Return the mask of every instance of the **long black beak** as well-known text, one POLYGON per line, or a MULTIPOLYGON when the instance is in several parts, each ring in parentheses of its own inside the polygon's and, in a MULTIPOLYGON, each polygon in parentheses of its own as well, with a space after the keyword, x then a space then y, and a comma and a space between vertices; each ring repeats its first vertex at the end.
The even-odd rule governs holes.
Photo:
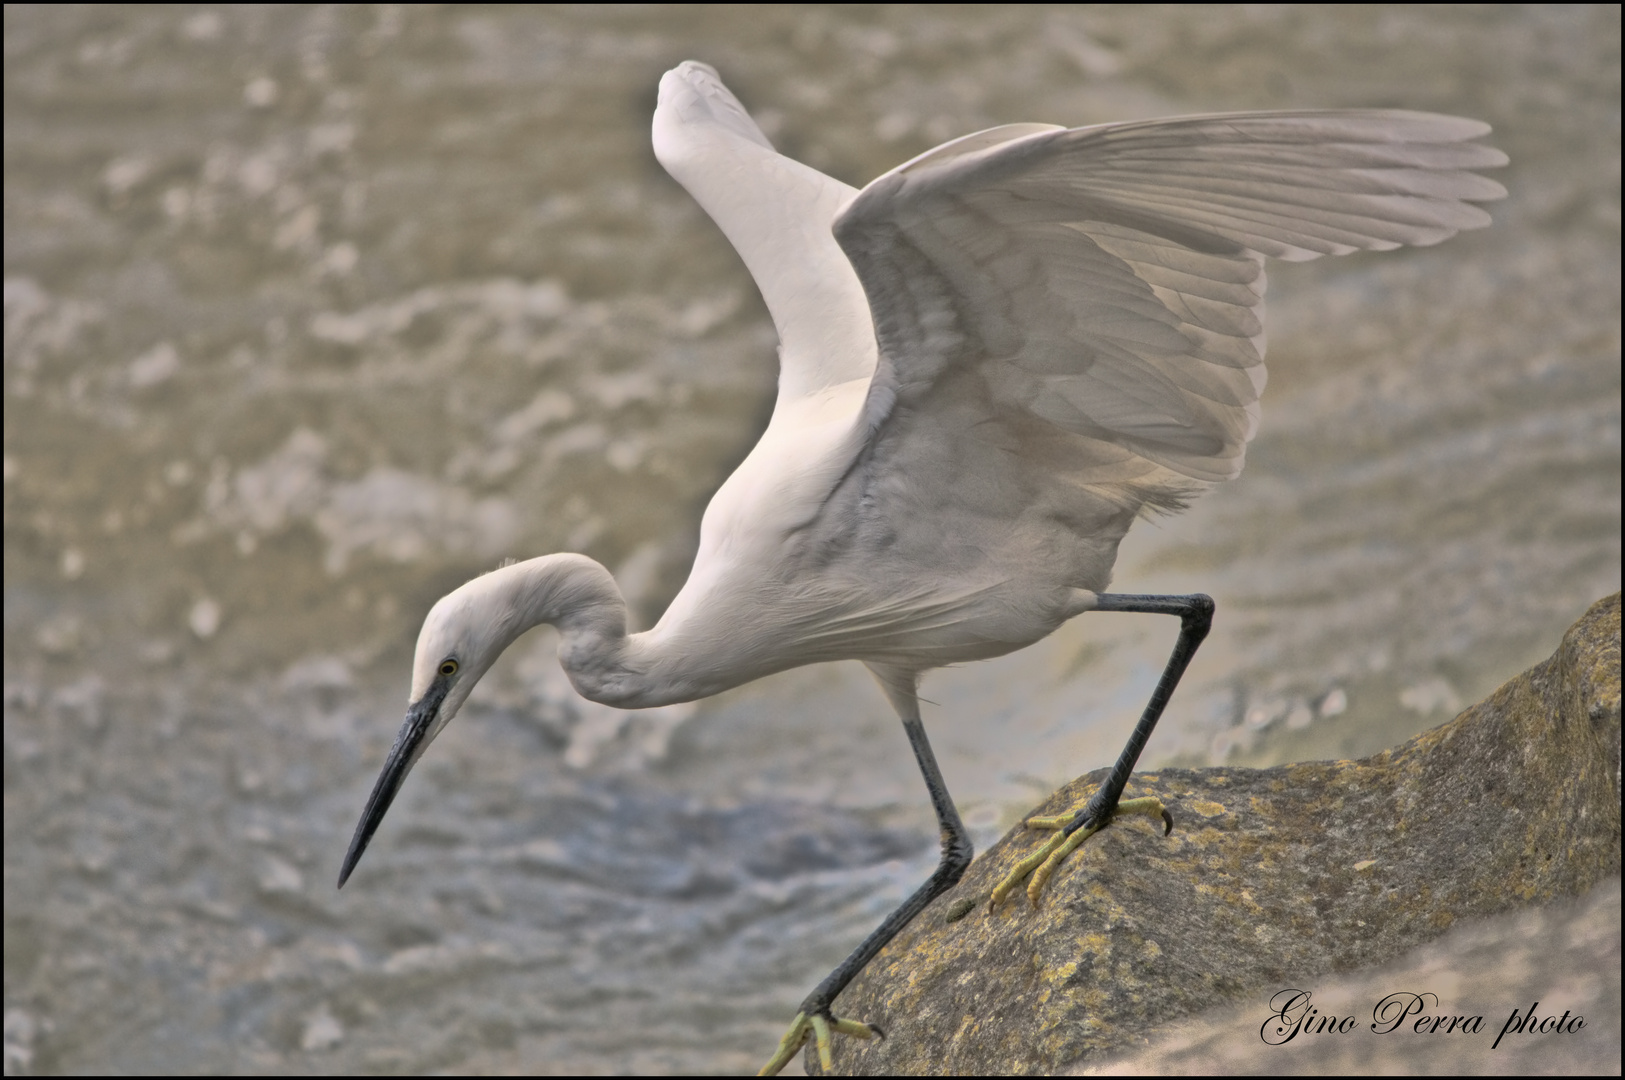
POLYGON ((445 680, 438 678, 420 700, 409 707, 404 723, 390 752, 361 817, 342 865, 337 886, 342 889, 364 852, 405 779, 423 750, 449 686, 445 680))

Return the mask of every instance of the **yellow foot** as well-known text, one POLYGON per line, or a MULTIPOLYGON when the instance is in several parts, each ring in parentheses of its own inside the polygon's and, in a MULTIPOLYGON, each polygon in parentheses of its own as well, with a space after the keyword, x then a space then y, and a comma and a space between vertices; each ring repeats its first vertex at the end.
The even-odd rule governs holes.
MULTIPOLYGON (((1056 835, 1016 866, 991 892, 989 911, 994 909, 1023 881, 1031 877, 1026 890, 1030 902, 1035 908, 1043 888, 1062 862, 1091 836, 1100 830, 1107 822, 1093 823, 1079 828, 1069 835, 1063 831, 1074 819, 1074 814, 1028 818, 1024 824, 1031 828, 1057 830, 1056 835)), ((1160 818, 1165 824, 1165 835, 1172 832, 1172 818, 1160 801, 1153 796, 1120 801, 1109 820, 1129 814, 1160 818)))
POLYGON ((804 1012, 799 1013, 782 1039, 774 1056, 759 1072, 759 1076, 777 1075, 802 1047, 810 1036, 814 1037, 821 1065, 826 1072, 832 1068, 831 1047, 831 1031, 866 1039, 877 1037, 884 1038, 884 1033, 877 1027, 853 1020, 836 1018, 826 1014, 804 1012))

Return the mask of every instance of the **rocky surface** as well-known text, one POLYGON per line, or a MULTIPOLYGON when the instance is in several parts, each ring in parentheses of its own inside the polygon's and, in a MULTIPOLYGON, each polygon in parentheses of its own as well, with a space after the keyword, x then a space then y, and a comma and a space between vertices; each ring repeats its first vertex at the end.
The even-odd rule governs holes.
POLYGON ((1346 1030, 1322 1031, 1312 1023, 1280 1033, 1262 993, 1241 1005, 1219 1008, 1148 1032, 1150 1046, 1077 1063, 1061 1072, 1078 1075, 1619 1075, 1621 1056, 1621 882, 1617 876, 1579 898, 1478 919, 1463 920, 1439 938, 1379 967, 1318 978, 1303 986, 1316 1017, 1355 1017, 1346 1030), (1371 1027, 1380 1009, 1397 1006, 1419 1008, 1400 1025, 1371 1027), (1431 1017, 1482 1019, 1451 1032, 1447 1021, 1434 1031, 1431 1017), (1534 1007, 1536 1025, 1504 1031, 1516 1010, 1520 1022, 1534 1007), (1539 1031, 1540 1021, 1568 1015, 1564 1030, 1539 1031), (1423 1015, 1431 1020, 1416 1030, 1423 1015))
MULTIPOLYGON (((1130 818, 1090 840, 1053 879, 1036 910, 1018 893, 990 914, 985 899, 994 884, 1043 839, 1019 826, 975 862, 961 883, 926 910, 851 984, 835 1005, 838 1013, 879 1024, 890 1036, 872 1044, 838 1038, 833 1067, 843 1073, 1045 1073, 1087 1066, 1144 1045, 1150 1032, 1217 1006, 1254 1001, 1315 978, 1388 963, 1467 920, 1542 905, 1586 892, 1620 872, 1620 596, 1597 602, 1567 633, 1555 654, 1439 728, 1365 760, 1298 763, 1267 769, 1164 770, 1136 775, 1125 796, 1157 795, 1179 823, 1168 839, 1146 819, 1130 818), (968 917, 948 921, 968 898, 978 904, 968 917)), ((1035 814, 1055 814, 1082 803, 1104 775, 1103 769, 1058 790, 1035 814)))

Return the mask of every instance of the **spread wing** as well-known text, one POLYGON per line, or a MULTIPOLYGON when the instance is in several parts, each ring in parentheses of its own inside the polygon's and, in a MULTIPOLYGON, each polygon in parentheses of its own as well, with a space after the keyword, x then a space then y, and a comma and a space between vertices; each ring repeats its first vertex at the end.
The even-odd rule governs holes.
POLYGON ((655 155, 723 231, 742 258, 765 299, 780 339, 780 398, 796 399, 853 379, 868 379, 874 371, 876 351, 867 301, 851 265, 835 242, 830 225, 839 207, 857 194, 856 189, 778 153, 710 65, 688 60, 663 75, 653 125, 655 155))
POLYGON ((1503 153, 1468 141, 1488 133, 1488 125, 1460 118, 1400 111, 1336 111, 1214 115, 1019 133, 1014 139, 974 135, 931 151, 870 183, 839 211, 833 229, 866 294, 881 355, 865 406, 874 468, 904 470, 965 439, 1071 475, 1076 482, 1129 482, 1150 472, 1198 483, 1237 475, 1258 421, 1258 398, 1264 384, 1264 256, 1293 260, 1438 242, 1459 231, 1487 225, 1490 216, 1473 203, 1501 198, 1502 186, 1471 171, 1505 164, 1503 153))

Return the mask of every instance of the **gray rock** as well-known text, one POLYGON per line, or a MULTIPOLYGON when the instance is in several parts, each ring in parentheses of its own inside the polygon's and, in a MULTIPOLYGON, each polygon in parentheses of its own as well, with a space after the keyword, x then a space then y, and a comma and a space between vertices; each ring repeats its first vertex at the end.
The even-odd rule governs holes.
POLYGON ((1320 977, 1296 989, 1307 992, 1316 1016, 1296 1033, 1278 1031, 1263 990, 1243 1005, 1218 1008, 1147 1032, 1151 1046, 1078 1062, 1061 1072, 1078 1075, 1619 1075, 1621 1056, 1621 882, 1617 876, 1578 898, 1458 923, 1439 938, 1379 967, 1320 977), (1534 1005, 1539 1020, 1572 1018, 1565 1031, 1507 1028, 1515 1009, 1521 1021, 1534 1005), (1375 1022, 1381 1010, 1397 1005, 1419 1010, 1397 1026, 1375 1022), (1355 1019, 1346 1029, 1323 1032, 1313 1022, 1329 1016, 1355 1019), (1450 1031, 1447 1020, 1459 1016, 1470 1021, 1464 1030, 1450 1031), (1436 1031, 1430 1019, 1447 1018, 1436 1031))
MULTIPOLYGON (((991 887, 1047 836, 1017 827, 974 863, 960 884, 929 907, 860 974, 836 1002, 836 1013, 879 1024, 890 1036, 876 1043, 836 1038, 836 1073, 1048 1073, 1143 1047, 1149 1031, 1220 1005, 1268 999, 1275 991, 1322 976, 1387 963, 1466 920, 1545 904, 1586 891, 1620 873, 1620 595, 1597 602, 1566 634, 1557 653, 1442 726, 1371 758, 1246 769, 1165 770, 1135 775, 1125 796, 1157 795, 1179 822, 1169 839, 1149 819, 1127 818, 1088 841, 1053 878, 1035 911, 1019 892, 990 914, 985 899, 991 887), (968 898, 978 905, 966 918, 947 920, 968 898)), ((1105 775, 1103 770, 1072 781, 1035 812, 1054 815, 1081 804, 1105 775)))

